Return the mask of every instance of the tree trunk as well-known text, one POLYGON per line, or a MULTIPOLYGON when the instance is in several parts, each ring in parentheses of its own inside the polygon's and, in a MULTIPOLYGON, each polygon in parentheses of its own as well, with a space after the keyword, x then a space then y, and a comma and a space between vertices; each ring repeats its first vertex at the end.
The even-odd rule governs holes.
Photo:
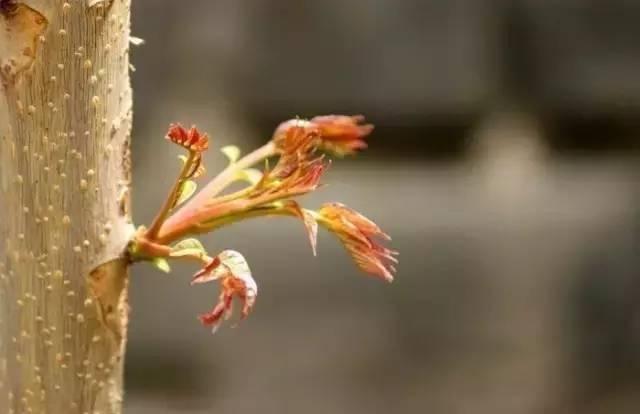
POLYGON ((128 72, 130 0, 0 0, 0 72, 2 83, 0 99, 0 413, 39 413, 44 414, 89 413, 112 414, 121 412, 123 358, 126 339, 127 309, 127 262, 123 253, 132 230, 128 208, 129 180, 129 143, 131 119, 131 95, 128 72))

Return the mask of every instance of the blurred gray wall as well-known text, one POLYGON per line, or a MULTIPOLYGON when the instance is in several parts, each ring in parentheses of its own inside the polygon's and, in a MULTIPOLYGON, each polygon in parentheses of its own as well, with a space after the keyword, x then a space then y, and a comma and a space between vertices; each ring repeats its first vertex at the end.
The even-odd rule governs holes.
POLYGON ((169 122, 196 123, 214 138, 207 162, 212 173, 224 163, 215 147, 237 142, 245 150, 267 139, 274 126, 283 119, 331 112, 364 113, 377 125, 370 151, 354 159, 336 160, 327 176, 328 187, 304 200, 311 208, 326 200, 340 200, 367 214, 389 232, 401 253, 398 279, 391 287, 359 275, 335 240, 323 233, 317 259, 309 253, 299 222, 271 220, 247 222, 205 237, 211 252, 233 247, 247 257, 261 289, 254 315, 234 329, 227 326, 214 337, 199 325, 194 315, 207 310, 218 297, 214 286, 188 287, 192 267, 178 267, 168 277, 140 264, 133 271, 131 335, 127 374, 128 412, 135 413, 463 413, 637 413, 640 408, 640 329, 638 153, 640 74, 640 2, 617 0, 509 1, 327 0, 193 0, 186 2, 133 0, 134 33, 148 42, 132 52, 135 65, 134 200, 136 224, 149 223, 177 168, 174 148, 159 145, 169 122))

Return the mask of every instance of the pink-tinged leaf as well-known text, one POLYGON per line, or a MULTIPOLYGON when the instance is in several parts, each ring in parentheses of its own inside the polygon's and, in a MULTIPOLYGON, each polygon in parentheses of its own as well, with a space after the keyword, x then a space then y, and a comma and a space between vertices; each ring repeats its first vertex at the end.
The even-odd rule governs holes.
POLYGON ((327 115, 325 116, 318 116, 311 119, 311 123, 318 128, 321 139, 321 148, 326 151, 331 152, 339 156, 348 155, 367 148, 367 144, 364 139, 373 132, 374 126, 370 124, 364 124, 365 120, 364 116, 358 115, 354 116, 334 115, 327 115))
POLYGON ((295 119, 283 122, 276 129, 273 136, 273 140, 282 151, 286 151, 285 147, 290 144, 295 135, 290 132, 295 129, 307 131, 312 131, 314 135, 313 145, 327 152, 340 156, 352 154, 360 150, 367 148, 366 138, 373 131, 374 126, 370 124, 366 124, 364 116, 358 115, 353 116, 337 115, 316 116, 310 120, 303 120, 295 119))
POLYGON ((313 255, 317 257, 317 242, 318 224, 315 218, 308 210, 302 209, 302 213, 303 215, 302 219, 307 231, 308 236, 312 249, 313 255))
MULTIPOLYGON (((200 132, 193 125, 188 131, 179 124, 171 124, 165 138, 186 149, 190 152, 190 157, 191 161, 187 167, 188 169, 185 174, 185 178, 197 178, 203 175, 207 171, 202 163, 202 153, 208 149, 209 143, 209 139, 207 135, 200 132)), ((187 158, 181 158, 186 164, 187 158)))
POLYGON ((179 124, 171 124, 168 132, 166 138, 188 150, 191 151, 200 153, 205 151, 208 147, 209 141, 207 134, 203 134, 194 126, 187 130, 179 124))
POLYGON ((243 304, 241 314, 242 319, 247 317, 255 303, 258 291, 257 285, 251 274, 248 264, 240 253, 230 250, 226 250, 221 253, 194 276, 192 283, 204 283, 213 280, 219 280, 221 287, 219 301, 210 312, 200 315, 200 319, 203 324, 211 327, 214 333, 223 320, 231 316, 233 297, 239 298, 243 304))
POLYGON ((361 214, 339 203, 327 203, 318 212, 318 220, 331 231, 335 233, 349 253, 358 267, 365 272, 382 278, 389 282, 393 281, 393 275, 396 271, 394 264, 397 264, 396 252, 385 247, 377 240, 380 238, 390 240, 389 236, 382 231, 376 224, 361 214))
POLYGON ((191 284, 197 284, 206 283, 217 279, 221 276, 220 273, 222 272, 226 272, 226 268, 221 268, 221 261, 219 257, 215 257, 209 261, 209 263, 200 270, 194 274, 192 279, 191 284))
POLYGON ((317 242, 318 224, 312 212, 309 211, 300 207, 298 203, 294 201, 289 201, 285 204, 284 208, 292 212, 296 216, 302 220, 306 230, 307 234, 312 250, 314 256, 318 255, 317 254, 317 242))
POLYGON ((275 131, 272 139, 281 154, 286 155, 302 154, 310 152, 316 147, 319 142, 319 136, 317 128, 314 124, 307 120, 295 119, 283 122, 279 125, 275 131))

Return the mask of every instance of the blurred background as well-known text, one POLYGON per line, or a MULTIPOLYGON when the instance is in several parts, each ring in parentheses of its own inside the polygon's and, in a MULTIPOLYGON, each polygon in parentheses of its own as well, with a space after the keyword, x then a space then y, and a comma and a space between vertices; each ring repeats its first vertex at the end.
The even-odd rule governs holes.
POLYGON ((136 224, 149 223, 179 167, 173 147, 158 144, 170 122, 194 123, 214 137, 207 161, 210 174, 223 167, 225 159, 214 148, 234 143, 246 151, 264 142, 282 119, 332 113, 365 114, 377 127, 366 153, 335 162, 324 180, 329 186, 304 200, 309 207, 337 199, 367 214, 393 236, 393 247, 401 252, 397 281, 391 286, 360 274, 332 235, 321 233, 318 258, 312 257, 301 224, 293 220, 261 219, 226 228, 204 239, 212 253, 230 247, 244 253, 261 288, 254 314, 235 329, 228 323, 214 337, 197 322, 196 315, 211 308, 218 295, 216 286, 189 287, 190 266, 178 267, 168 276, 141 264, 134 269, 127 375, 128 413, 303 413, 307 414, 404 413, 460 414, 541 413, 638 413, 640 409, 640 115, 640 2, 629 0, 486 1, 466 0, 203 0, 177 1, 133 0, 133 34, 147 41, 133 50, 135 102, 134 152, 134 208, 136 224))

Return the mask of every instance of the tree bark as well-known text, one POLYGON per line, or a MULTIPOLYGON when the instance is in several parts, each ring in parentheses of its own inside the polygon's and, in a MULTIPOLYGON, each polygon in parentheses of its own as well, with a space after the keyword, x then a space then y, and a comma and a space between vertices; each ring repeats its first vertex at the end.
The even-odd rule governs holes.
POLYGON ((0 70, 2 89, 0 100, 0 413, 33 413, 50 414, 77 413, 112 414, 121 412, 123 359, 126 339, 127 311, 127 261, 124 252, 132 231, 129 212, 129 148, 131 117, 131 93, 129 81, 129 42, 130 0, 0 0, 0 70))

